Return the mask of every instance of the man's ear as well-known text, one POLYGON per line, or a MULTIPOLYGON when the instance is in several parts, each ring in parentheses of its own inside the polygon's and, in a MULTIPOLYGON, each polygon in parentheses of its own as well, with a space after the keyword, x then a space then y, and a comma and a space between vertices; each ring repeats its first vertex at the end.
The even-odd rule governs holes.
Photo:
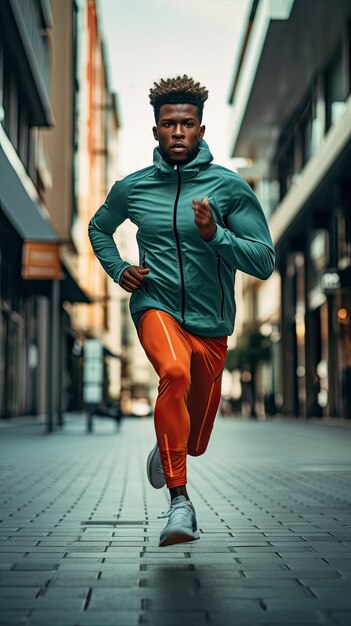
POLYGON ((201 125, 199 131, 199 138, 202 139, 205 133, 205 129, 206 129, 205 125, 201 125))
POLYGON ((152 130, 153 131, 153 135, 155 140, 158 141, 158 137, 157 128, 155 125, 152 130))

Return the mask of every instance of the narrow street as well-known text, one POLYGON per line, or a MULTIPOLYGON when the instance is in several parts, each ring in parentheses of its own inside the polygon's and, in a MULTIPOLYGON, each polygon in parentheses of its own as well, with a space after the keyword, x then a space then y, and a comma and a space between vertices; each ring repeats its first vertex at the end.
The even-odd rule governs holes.
POLYGON ((151 489, 145 474, 146 457, 155 440, 152 419, 125 419, 119 432, 109 420, 95 419, 93 434, 87 435, 82 416, 69 416, 63 430, 46 436, 43 425, 2 427, 0 434, 1 504, 0 624, 4 625, 57 626, 131 626, 141 624, 169 626, 298 625, 348 625, 351 621, 351 512, 350 507, 351 429, 345 426, 331 426, 278 419, 266 422, 218 418, 207 453, 202 457, 189 459, 189 494, 195 504, 201 540, 168 548, 158 548, 158 538, 165 521, 156 517, 168 508, 168 491, 151 489))

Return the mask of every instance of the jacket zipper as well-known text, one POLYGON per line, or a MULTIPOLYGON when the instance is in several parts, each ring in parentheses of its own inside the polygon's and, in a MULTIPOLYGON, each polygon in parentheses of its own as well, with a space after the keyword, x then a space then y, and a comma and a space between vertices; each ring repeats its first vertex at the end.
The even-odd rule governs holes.
MULTIPOLYGON (((145 268, 146 266, 146 252, 144 252, 143 256, 142 267, 145 268)), ((144 287, 146 294, 148 291, 147 279, 145 279, 143 285, 144 283, 144 287)))
POLYGON ((221 319, 224 320, 224 293, 222 281, 221 277, 220 262, 220 257, 218 254, 218 265, 217 267, 218 271, 218 275, 220 286, 222 296, 221 305, 221 319))
POLYGON ((173 168, 177 170, 178 183, 176 196, 174 204, 173 215, 173 227, 176 241, 178 256, 180 270, 182 302, 181 303, 182 319, 182 323, 185 324, 185 289, 184 278, 183 265, 182 261, 180 243, 176 225, 177 209, 178 203, 181 187, 181 175, 179 169, 176 164, 173 168))

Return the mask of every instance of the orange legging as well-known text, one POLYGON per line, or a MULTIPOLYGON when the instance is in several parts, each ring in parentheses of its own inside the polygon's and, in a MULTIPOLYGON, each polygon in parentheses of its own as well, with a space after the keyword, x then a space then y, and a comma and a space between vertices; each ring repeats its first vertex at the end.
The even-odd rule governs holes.
POLYGON ((222 373, 224 366, 227 349, 227 337, 201 337, 190 334, 170 314, 154 309, 150 309, 142 314, 139 320, 137 330, 140 341, 149 359, 160 378, 154 414, 155 428, 160 451, 162 464, 168 488, 187 484, 186 465, 186 455, 198 456, 204 453, 207 447, 220 399, 222 373))

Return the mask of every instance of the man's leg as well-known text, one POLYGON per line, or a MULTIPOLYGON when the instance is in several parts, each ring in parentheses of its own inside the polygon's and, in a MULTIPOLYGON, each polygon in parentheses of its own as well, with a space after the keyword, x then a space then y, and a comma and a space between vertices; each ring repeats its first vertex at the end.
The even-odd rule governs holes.
POLYGON ((193 337, 194 344, 191 366, 191 386, 189 391, 187 404, 190 417, 191 425, 188 443, 188 454, 195 456, 203 454, 207 447, 220 401, 221 391, 222 374, 224 367, 227 349, 227 338, 205 338, 193 337))
POLYGON ((190 431, 190 419, 187 407, 187 399, 190 383, 191 347, 185 332, 175 319, 163 311, 153 309, 146 312, 142 317, 138 326, 138 336, 149 359, 160 378, 157 398, 154 415, 155 427, 163 469, 167 485, 170 490, 172 499, 178 495, 184 495, 188 499, 185 486, 187 482, 186 467, 187 443, 190 431))

